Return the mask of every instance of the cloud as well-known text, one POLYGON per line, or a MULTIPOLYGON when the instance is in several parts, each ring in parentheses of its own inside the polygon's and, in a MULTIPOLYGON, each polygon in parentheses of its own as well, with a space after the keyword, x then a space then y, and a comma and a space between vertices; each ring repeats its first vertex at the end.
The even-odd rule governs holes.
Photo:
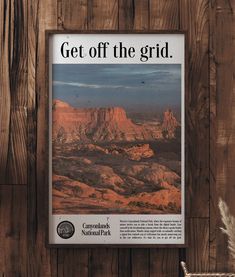
POLYGON ((129 89, 134 88, 129 86, 115 85, 104 85, 90 84, 75 82, 71 82, 57 81, 53 81, 53 85, 71 86, 73 86, 83 88, 90 88, 95 89, 108 88, 115 89, 122 88, 129 89))

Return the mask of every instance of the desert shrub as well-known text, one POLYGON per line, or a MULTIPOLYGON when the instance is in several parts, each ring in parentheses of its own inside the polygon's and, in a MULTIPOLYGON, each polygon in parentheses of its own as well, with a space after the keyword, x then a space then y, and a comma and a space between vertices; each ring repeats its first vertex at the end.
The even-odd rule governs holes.
POLYGON ((128 206, 137 207, 146 207, 146 204, 144 202, 138 201, 130 201, 128 204, 128 206))
POLYGON ((93 193, 89 195, 89 198, 97 198, 96 194, 94 193, 93 193))
POLYGON ((124 203, 123 202, 119 200, 115 200, 115 203, 119 205, 124 203))
POLYGON ((130 201, 128 204, 128 206, 133 207, 131 206, 136 206, 136 202, 134 201, 130 201))
POLYGON ((165 208, 164 206, 160 204, 161 205, 152 204, 147 202, 135 201, 130 201, 128 204, 128 206, 133 207, 145 208, 154 209, 162 210, 162 212, 165 208))
POLYGON ((170 202, 168 204, 168 208, 172 210, 178 209, 177 208, 176 203, 170 202))
POLYGON ((53 188, 54 188, 60 191, 63 189, 63 181, 53 181, 53 188))
POLYGON ((78 186, 74 187, 73 186, 72 192, 74 197, 77 197, 81 195, 82 193, 82 189, 78 186))

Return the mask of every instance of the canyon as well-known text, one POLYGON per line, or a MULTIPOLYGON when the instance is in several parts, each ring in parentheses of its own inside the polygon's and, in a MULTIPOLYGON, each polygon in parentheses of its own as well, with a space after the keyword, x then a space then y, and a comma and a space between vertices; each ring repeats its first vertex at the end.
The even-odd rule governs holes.
POLYGON ((161 139, 165 137, 174 138, 176 129, 180 126, 170 109, 165 112, 162 124, 158 122, 150 122, 141 124, 135 123, 127 117, 127 115, 124 109, 120 107, 98 108, 85 108, 87 109, 74 108, 62 101, 58 100, 54 100, 53 105, 53 139, 57 141, 66 142, 81 141, 86 142, 91 141, 95 142, 110 141, 139 141, 161 139))
POLYGON ((125 110, 120 107, 96 108, 75 108, 67 103, 60 100, 53 100, 53 127, 52 131, 53 151, 53 213, 60 214, 93 213, 97 214, 112 213, 154 213, 158 214, 181 213, 181 173, 180 150, 180 125, 174 116, 172 111, 168 109, 164 112, 162 119, 139 121, 129 118, 125 110))

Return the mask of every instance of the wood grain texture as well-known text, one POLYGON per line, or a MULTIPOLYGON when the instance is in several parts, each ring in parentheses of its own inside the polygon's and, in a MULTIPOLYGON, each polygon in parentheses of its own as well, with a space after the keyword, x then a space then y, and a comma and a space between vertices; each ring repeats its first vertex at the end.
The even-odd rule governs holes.
POLYGON ((216 146, 216 135, 215 137, 216 129, 216 77, 216 30, 215 26, 216 20, 216 1, 210 1, 210 26, 209 31, 210 29, 209 36, 209 57, 210 61, 209 70, 210 94, 210 215, 209 213, 210 219, 210 246, 209 250, 210 254, 210 271, 216 270, 216 238, 217 230, 216 226, 218 219, 218 207, 217 205, 218 201, 218 197, 216 191, 216 152, 212 150, 214 150, 216 146))
POLYGON ((205 272, 209 271, 209 219, 201 218, 191 218, 188 222, 188 230, 189 238, 188 247, 186 250, 186 261, 190 272, 196 271, 199 272, 205 272))
MULTIPOLYGON (((119 3, 119 30, 149 30, 149 2, 145 0, 141 1, 142 0, 136 0, 132 1, 128 0, 127 1, 121 0, 119 3)), ((135 249, 129 250, 131 249, 119 250, 119 276, 131 276, 147 276, 143 274, 149 272, 149 250, 145 249, 135 249), (131 263, 127 268, 125 266, 131 263)))
POLYGON ((26 126, 27 118, 27 58, 27 38, 25 30, 27 29, 27 0, 20 0, 18 1, 1 1, 0 6, 0 35, 1 39, 0 48, 0 130, 0 184, 26 184, 27 180, 27 152, 26 148, 27 132, 26 126))
POLYGON ((28 108, 29 112, 28 125, 28 169, 28 228, 28 276, 48 277, 57 276, 57 250, 49 250, 45 246, 47 231, 47 208, 48 186, 48 159, 47 155, 48 135, 48 105, 48 100, 45 78, 45 29, 56 29, 57 25, 57 4, 52 0, 36 1, 28 0, 28 33, 29 49, 28 64, 30 69, 28 76, 29 95, 28 108))
MULTIPOLYGON (((113 30, 118 30, 118 0, 88 0, 88 30, 106 30, 104 29, 113 30)), ((101 248, 99 249, 91 249, 89 256, 89 276, 101 277, 102 276, 118 276, 118 249, 105 249, 101 248)))
POLYGON ((88 0, 88 29, 91 30, 117 30, 118 28, 118 0, 88 0))
POLYGON ((170 30, 174 30, 179 28, 179 5, 178 0, 157 0, 159 1, 154 0, 150 0, 150 29, 162 30, 166 29, 170 30))
POLYGON ((118 256, 118 276, 121 277, 126 277, 131 276, 132 269, 131 258, 131 250, 127 248, 122 248, 124 249, 119 249, 118 256))
POLYGON ((151 249, 150 252, 150 277, 154 277, 156 276, 163 277, 167 277, 169 276, 174 277, 178 277, 179 271, 179 249, 151 249))
POLYGON ((187 203, 186 212, 189 217, 209 217, 209 73, 208 75, 209 59, 208 51, 209 43, 209 1, 203 0, 180 0, 180 28, 188 31, 188 46, 189 52, 188 63, 188 86, 186 90, 186 173, 187 203))
POLYGON ((235 5, 234 1, 222 1, 218 0, 211 3, 211 26, 210 30, 211 42, 210 46, 211 60, 210 72, 211 92, 211 150, 212 154, 211 159, 211 187, 210 220, 210 252, 211 270, 235 270, 235 265, 228 252, 227 245, 227 237, 222 234, 218 227, 222 225, 218 208, 218 201, 219 197, 225 200, 229 207, 232 214, 235 215, 235 204, 234 200, 235 190, 234 182, 235 162, 235 114, 234 110, 235 96, 235 91, 234 74, 235 70, 234 57, 234 15, 235 5))
POLYGON ((150 249, 132 249, 131 261, 132 267, 132 276, 139 277, 145 277, 150 275, 150 269, 149 265, 150 257, 150 249))
POLYGON ((119 29, 122 30, 147 30, 149 27, 149 4, 148 0, 119 0, 119 29))
POLYGON ((118 276, 118 253, 117 249, 108 248, 104 248, 100 249, 98 248, 96 249, 92 249, 90 250, 89 263, 89 276, 95 277, 99 277, 108 276, 113 277, 118 276))
POLYGON ((119 11, 118 22, 119 30, 131 30, 134 28, 134 24, 136 17, 135 2, 132 0, 119 0, 119 11))
POLYGON ((88 3, 87 0, 58 0, 58 29, 71 30, 82 30, 87 29, 87 7, 88 3))
MULTIPOLYGON (((173 0, 169 1, 161 0, 156 1, 150 0, 150 20, 149 18, 150 24, 150 30, 162 30, 166 29, 171 30, 177 30, 179 27, 179 18, 178 13, 179 9, 179 5, 178 1, 173 0)), ((156 275, 160 277, 174 276, 178 276, 179 268, 179 249, 150 249, 150 276, 154 276, 156 275)))
POLYGON ((70 276, 68 277, 86 276, 90 276, 88 275, 89 269, 89 261, 88 250, 86 249, 59 249, 58 258, 58 277, 65 277, 70 276))
MULTIPOLYGON (((57 25, 58 29, 83 30, 87 29, 87 6, 88 4, 86 0, 78 0, 80 1, 72 0, 59 0, 58 3, 58 20, 57 25)), ((88 276, 89 268, 89 249, 58 249, 58 277, 77 276, 88 276), (76 260, 76 267, 73 265, 76 260)))
POLYGON ((27 227, 27 190, 26 186, 8 186, 4 185, 0 187, 0 254, 0 276, 5 276, 9 277, 16 276, 27 276, 27 227))

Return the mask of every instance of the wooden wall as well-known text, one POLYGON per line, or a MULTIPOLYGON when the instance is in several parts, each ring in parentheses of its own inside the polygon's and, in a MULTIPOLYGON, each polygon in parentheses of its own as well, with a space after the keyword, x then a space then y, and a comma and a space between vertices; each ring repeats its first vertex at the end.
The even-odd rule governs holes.
POLYGON ((234 29, 233 20, 235 1, 231 0, 11 0, 0 0, 0 7, 0 185, 0 276, 58 277, 89 276, 99 277, 126 276, 173 277, 180 276, 179 261, 185 258, 191 270, 232 270, 232 263, 227 250, 227 240, 218 228, 221 224, 217 206, 219 195, 226 200, 235 215, 235 96, 233 75, 234 69, 234 29), (72 30, 165 30, 188 30, 189 62, 189 84, 186 97, 187 173, 187 208, 189 245, 187 249, 45 249, 46 221, 46 202, 47 194, 46 181, 47 155, 45 147, 47 124, 46 120, 45 55, 45 29, 72 30))

